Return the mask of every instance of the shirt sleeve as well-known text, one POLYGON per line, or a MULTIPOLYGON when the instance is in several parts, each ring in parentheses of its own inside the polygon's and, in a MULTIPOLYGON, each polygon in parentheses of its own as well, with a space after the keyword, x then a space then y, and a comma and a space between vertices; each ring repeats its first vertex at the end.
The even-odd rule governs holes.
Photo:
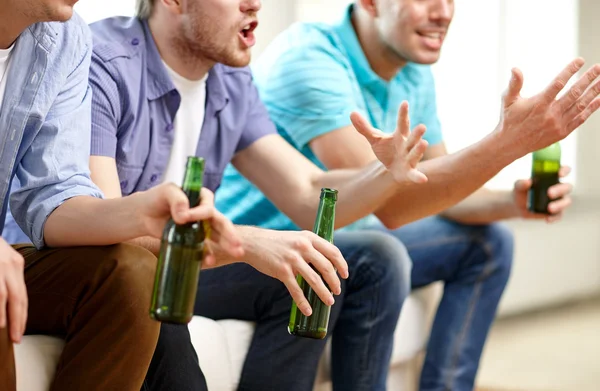
POLYGON ((290 49, 284 52, 265 69, 259 81, 259 90, 269 112, 279 131, 284 132, 295 146, 300 149, 307 145, 314 138, 337 129, 351 125, 350 116, 352 111, 364 112, 355 99, 361 92, 356 90, 355 83, 347 65, 340 61, 340 53, 335 54, 335 49, 321 46, 290 49))
POLYGON ((91 122, 91 155, 96 156, 104 156, 116 158, 116 153, 118 140, 117 135, 119 120, 121 116, 121 107, 119 93, 116 78, 111 72, 109 63, 104 62, 99 56, 92 54, 89 81, 93 92, 92 97, 91 122))
MULTIPOLYGON (((82 37, 80 55, 74 58, 80 62, 74 64, 73 69, 68 75, 64 85, 51 107, 38 133, 16 169, 16 174, 22 187, 10 195, 10 206, 15 220, 38 249, 44 247, 44 226, 48 216, 65 201, 76 196, 91 196, 102 198, 102 193, 91 181, 89 173, 89 163, 91 91, 88 85, 88 72, 90 63, 91 43, 91 35, 87 32, 87 37, 82 37)), ((77 37, 69 37, 70 42, 75 41, 77 37)))
POLYGON ((248 97, 248 111, 246 125, 243 131, 237 146, 236 152, 242 151, 256 141, 261 138, 268 135, 277 133, 275 126, 271 120, 265 106, 260 98, 256 87, 250 74, 248 77, 248 81, 244 87, 245 92, 248 97))

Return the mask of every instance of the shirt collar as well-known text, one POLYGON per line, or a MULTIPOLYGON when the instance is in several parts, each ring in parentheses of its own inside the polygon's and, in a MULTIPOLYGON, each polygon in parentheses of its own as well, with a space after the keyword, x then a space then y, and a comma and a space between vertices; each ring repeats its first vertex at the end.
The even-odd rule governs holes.
POLYGON ((371 68, 361 46, 353 26, 351 18, 354 7, 352 3, 347 9, 342 20, 335 25, 334 29, 339 37, 342 45, 348 54, 348 57, 359 84, 364 85, 370 85, 387 86, 386 81, 380 78, 371 68))
POLYGON ((163 64, 148 24, 147 20, 142 20, 142 24, 145 37, 145 44, 147 52, 147 70, 148 74, 147 83, 147 96, 149 100, 155 100, 165 95, 170 92, 175 90, 174 84, 169 76, 167 71, 163 64))

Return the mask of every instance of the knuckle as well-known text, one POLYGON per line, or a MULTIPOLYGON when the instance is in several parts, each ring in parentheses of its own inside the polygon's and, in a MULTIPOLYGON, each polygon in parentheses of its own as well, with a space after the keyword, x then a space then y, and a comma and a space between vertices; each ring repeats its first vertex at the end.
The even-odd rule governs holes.
MULTIPOLYGON (((565 87, 565 83, 561 80, 555 80, 553 84, 553 88, 557 90, 561 90, 565 87)), ((574 73, 578 70, 574 69, 573 72, 574 73)))
POLYGON ((315 273, 310 273, 306 278, 311 286, 315 287, 318 284, 322 282, 321 278, 315 273))
POLYGON ((576 110, 577 112, 581 112, 585 110, 587 106, 586 103, 580 100, 576 105, 576 110))
POLYGON ((575 86, 574 86, 570 89, 569 94, 569 96, 573 99, 577 99, 581 94, 581 90, 579 87, 575 86))
POLYGON ((19 267, 20 267, 24 266, 25 260, 24 262, 24 257, 17 253, 13 256, 12 260, 13 264, 19 267))
POLYGON ((307 238, 300 236, 294 242, 294 248, 299 251, 302 252, 307 251, 310 247, 311 244, 307 238))

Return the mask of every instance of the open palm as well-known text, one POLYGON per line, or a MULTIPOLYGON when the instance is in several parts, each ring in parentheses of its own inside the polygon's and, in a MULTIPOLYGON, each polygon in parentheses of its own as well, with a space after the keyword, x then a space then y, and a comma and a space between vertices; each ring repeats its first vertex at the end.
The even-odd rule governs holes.
POLYGON ((371 126, 365 118, 356 112, 352 113, 351 119, 354 126, 368 141, 371 145, 373 151, 378 159, 390 172, 396 181, 400 183, 404 182, 423 183, 427 182, 427 177, 417 169, 417 165, 421 160, 428 145, 427 141, 422 139, 426 129, 425 125, 419 124, 411 133, 410 124, 408 102, 404 101, 400 105, 396 129, 393 134, 387 134, 371 126))

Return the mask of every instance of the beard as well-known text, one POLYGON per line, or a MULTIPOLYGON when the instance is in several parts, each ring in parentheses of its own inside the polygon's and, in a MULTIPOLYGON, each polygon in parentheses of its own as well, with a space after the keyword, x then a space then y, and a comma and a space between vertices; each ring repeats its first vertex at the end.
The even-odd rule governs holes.
POLYGON ((175 36, 174 43, 175 47, 180 56, 191 61, 198 59, 203 59, 233 67, 243 67, 248 65, 251 57, 250 53, 250 49, 242 49, 239 44, 238 39, 239 30, 237 26, 227 29, 219 26, 219 23, 204 12, 198 3, 194 2, 190 2, 190 7, 181 25, 179 33, 175 36))

